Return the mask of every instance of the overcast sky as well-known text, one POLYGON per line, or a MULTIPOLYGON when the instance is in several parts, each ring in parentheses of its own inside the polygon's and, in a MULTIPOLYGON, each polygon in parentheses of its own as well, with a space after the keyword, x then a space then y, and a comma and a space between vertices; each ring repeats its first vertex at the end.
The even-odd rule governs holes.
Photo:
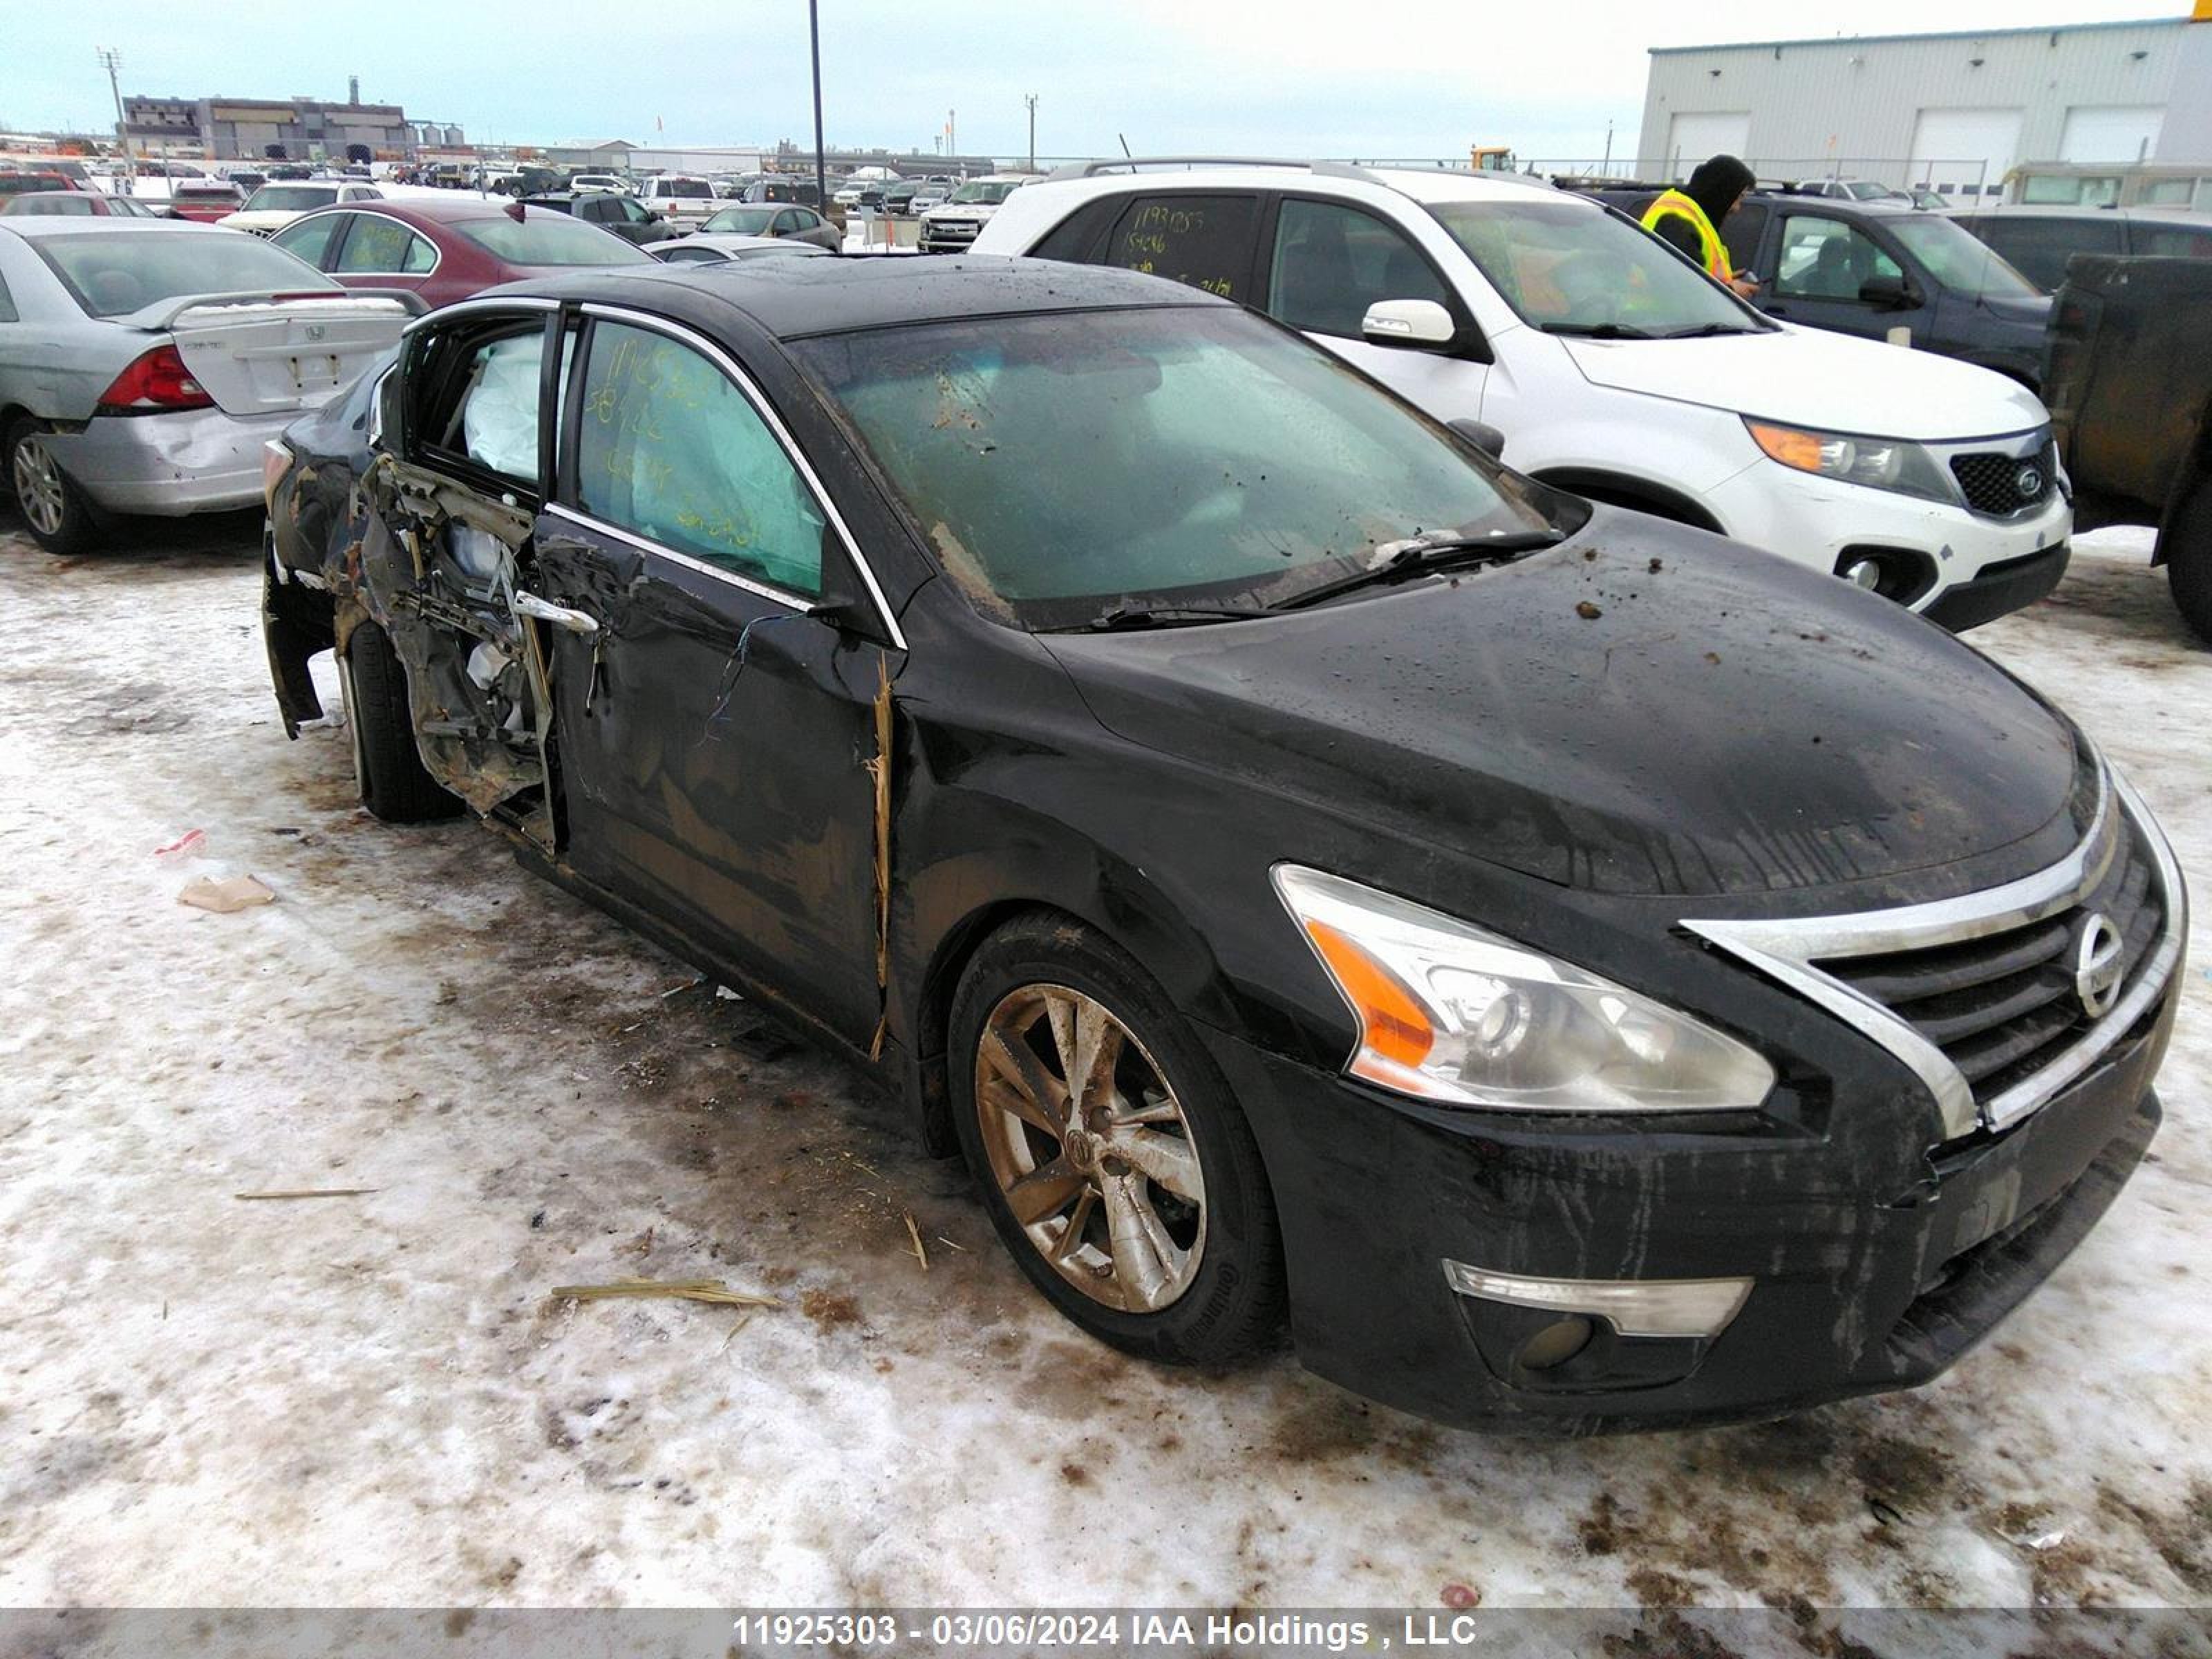
MULTIPOLYGON (((1650 46, 1821 35, 1832 11, 1755 0, 1710 0, 1676 9, 1607 0, 945 0, 925 9, 877 0, 821 0, 826 125, 831 144, 928 148, 955 110, 961 151, 1018 157, 1027 145, 1024 94, 1036 93, 1040 155, 1118 154, 1120 134, 1137 153, 1212 152, 1420 157, 1456 155, 1477 141, 1510 143, 1524 159, 1597 157, 1614 123, 1616 154, 1633 154, 1650 46)), ((281 0, 102 0, 99 5, 0 0, 0 130, 112 127, 112 105, 95 48, 119 48, 125 94, 344 98, 348 74, 359 74, 364 100, 402 103, 410 117, 460 123, 472 141, 526 143, 615 136, 645 144, 811 143, 805 0, 368 0, 352 5, 281 0)), ((1851 0, 1852 33, 2031 26, 2186 13, 2181 0, 2072 0, 2023 7, 2015 0, 1851 0)))

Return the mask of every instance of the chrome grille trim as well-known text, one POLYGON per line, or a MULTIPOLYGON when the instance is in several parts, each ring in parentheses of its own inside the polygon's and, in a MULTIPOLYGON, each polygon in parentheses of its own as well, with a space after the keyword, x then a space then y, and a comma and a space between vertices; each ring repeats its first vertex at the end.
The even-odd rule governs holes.
POLYGON ((2161 995, 2181 955, 2186 925, 2184 884, 2169 846, 2135 790, 2099 761, 2099 805, 2089 832, 2069 855, 2042 872, 1980 893, 1936 902, 1833 916, 1767 921, 1685 919, 1680 925, 1811 1000, 1885 1048, 1918 1076, 1935 1098, 1946 1140, 1971 1133, 1979 1125, 2002 1130, 2031 1114, 2089 1070, 2161 995), (1978 1107, 1967 1079, 1943 1052, 1893 1011, 1823 970, 1818 962, 1930 948, 1967 941, 2040 921, 2073 907, 2100 885, 2118 848, 2123 814, 2138 836, 2160 890, 2164 927, 2118 1000, 2080 1039, 2043 1066, 1978 1107))

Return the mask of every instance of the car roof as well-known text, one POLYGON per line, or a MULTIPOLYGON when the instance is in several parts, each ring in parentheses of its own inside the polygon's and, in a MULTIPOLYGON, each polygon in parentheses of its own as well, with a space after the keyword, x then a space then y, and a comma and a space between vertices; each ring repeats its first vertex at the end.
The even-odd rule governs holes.
POLYGON ((505 216, 515 199, 500 196, 453 195, 450 199, 437 198, 373 198, 364 201, 336 203, 309 210, 302 218, 340 212, 374 211, 393 218, 428 224, 475 221, 505 216))
POLYGON ((1425 204, 1468 201, 1508 202, 1525 200, 1531 195, 1573 200, 1573 192, 1561 192, 1540 178, 1509 173, 1480 173, 1461 169, 1367 167, 1342 163, 1261 158, 1136 158, 1127 161, 1087 163, 1062 168, 1027 188, 1036 189, 1073 183, 1121 193, 1145 188, 1187 188, 1197 184, 1243 189, 1326 188, 1330 185, 1361 185, 1383 189, 1425 204))
POLYGON ((2148 205, 2129 207, 2097 206, 2075 204, 2038 204, 2020 203, 1955 207, 1947 210, 1955 216, 1989 215, 2007 217, 2045 216, 2056 218, 2113 219, 2194 226, 2212 226, 2212 212, 2171 206, 2148 205))
POLYGON ((84 216, 11 216, 0 222, 0 228, 29 239, 86 235, 119 235, 148 231, 171 234, 211 234, 234 238, 241 233, 217 225, 190 221, 94 215, 84 216))
POLYGON ((538 295, 566 299, 638 301, 640 283, 681 288, 723 302, 780 339, 977 317, 1102 309, 1231 305, 1195 288, 1115 268, 1005 257, 864 254, 621 267, 518 283, 486 296, 538 295))

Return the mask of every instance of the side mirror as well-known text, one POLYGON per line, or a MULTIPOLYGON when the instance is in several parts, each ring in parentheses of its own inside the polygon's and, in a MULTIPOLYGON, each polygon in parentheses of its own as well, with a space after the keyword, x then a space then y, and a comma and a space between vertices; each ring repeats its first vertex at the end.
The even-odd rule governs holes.
POLYGON ((1902 276, 1875 276, 1862 283, 1857 296, 1860 301, 1882 310, 1899 310, 1909 308, 1918 302, 1902 276))
POLYGON ((1493 459, 1502 459, 1506 438, 1502 431, 1492 425, 1469 418, 1459 418, 1448 422, 1449 428, 1476 448, 1493 459))
POLYGON ((1411 299, 1380 301, 1370 307, 1363 317, 1362 331, 1364 339, 1377 345, 1422 348, 1449 346, 1458 331, 1446 307, 1434 301, 1411 299))

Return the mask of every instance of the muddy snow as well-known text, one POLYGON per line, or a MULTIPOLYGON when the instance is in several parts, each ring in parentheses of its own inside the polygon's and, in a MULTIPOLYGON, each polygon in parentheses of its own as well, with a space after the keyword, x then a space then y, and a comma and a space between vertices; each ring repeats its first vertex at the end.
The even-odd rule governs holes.
MULTIPOLYGON (((2004 1329, 1934 1387, 1750 1429, 1550 1444, 1452 1433, 1358 1402, 1281 1359, 1230 1378, 1161 1372, 1118 1358, 1057 1320, 1004 1259, 953 1164, 917 1158, 887 1102, 612 922, 518 871, 495 839, 469 823, 394 830, 356 810, 343 729, 285 740, 265 681, 252 520, 135 532, 132 550, 64 561, 38 553, 8 520, 0 539, 0 1605, 1322 1604, 1483 1605, 2202 1603, 2212 1592, 2212 1261, 2203 1225, 2212 1176, 2212 940, 2199 919, 2154 1157, 2079 1252, 2004 1329), (629 1278, 720 1279, 776 1306, 552 1299, 553 1286, 629 1278), (252 875, 275 902, 221 915, 177 902, 188 881, 252 875)), ((2212 867, 2212 655, 2185 637, 2137 533, 2092 538, 2057 596, 1975 639, 2079 715, 2160 812, 2202 892, 2212 867)))

